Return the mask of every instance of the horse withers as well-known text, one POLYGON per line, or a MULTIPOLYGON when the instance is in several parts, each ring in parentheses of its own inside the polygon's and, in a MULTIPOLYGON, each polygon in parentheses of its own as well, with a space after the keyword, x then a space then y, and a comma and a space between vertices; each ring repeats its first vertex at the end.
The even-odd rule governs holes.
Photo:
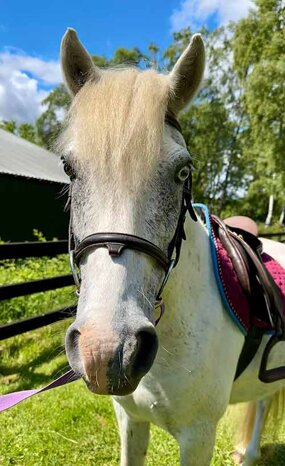
MULTIPOLYGON (((80 42, 74 30, 68 29, 62 41, 61 60, 65 83, 73 99, 64 129, 57 143, 63 157, 66 171, 71 175, 71 237, 72 267, 76 259, 81 271, 75 273, 80 289, 76 319, 66 334, 67 355, 71 366, 94 393, 112 394, 121 438, 121 466, 143 466, 149 438, 149 427, 151 422, 170 432, 179 443, 181 466, 206 466, 211 462, 217 424, 230 402, 268 399, 285 385, 282 381, 271 384, 261 383, 257 377, 261 356, 268 337, 265 337, 253 361, 237 381, 233 381, 244 337, 225 311, 216 282, 212 266, 208 232, 201 220, 196 222, 186 214, 187 207, 191 210, 189 195, 192 162, 176 121, 176 115, 190 103, 200 86, 205 64, 204 46, 200 35, 195 35, 168 76, 151 70, 142 71, 131 67, 99 70, 80 42), (175 269, 170 252, 179 257, 181 242, 185 232, 187 237, 175 269), (156 327, 155 323, 162 312, 162 296, 166 310, 156 327), (158 290, 168 281, 161 298, 158 290)), ((261 401, 257 413, 252 440, 243 459, 244 450, 238 458, 245 465, 251 465, 257 456, 265 402, 261 401)), ((275 256, 285 268, 285 246, 265 241, 265 251, 275 256)), ((270 353, 270 362, 274 367, 285 361, 284 343, 270 353)))

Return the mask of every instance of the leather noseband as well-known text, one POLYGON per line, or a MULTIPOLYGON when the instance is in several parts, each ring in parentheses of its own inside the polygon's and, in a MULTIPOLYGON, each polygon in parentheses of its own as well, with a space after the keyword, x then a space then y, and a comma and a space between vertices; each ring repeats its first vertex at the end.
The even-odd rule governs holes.
POLYGON ((104 247, 108 249, 110 256, 120 256, 124 248, 132 249, 149 255, 159 262, 162 267, 167 270, 169 261, 168 258, 161 249, 149 241, 134 235, 118 233, 95 233, 84 238, 78 245, 74 252, 74 259, 78 265, 82 257, 90 248, 95 249, 104 247))

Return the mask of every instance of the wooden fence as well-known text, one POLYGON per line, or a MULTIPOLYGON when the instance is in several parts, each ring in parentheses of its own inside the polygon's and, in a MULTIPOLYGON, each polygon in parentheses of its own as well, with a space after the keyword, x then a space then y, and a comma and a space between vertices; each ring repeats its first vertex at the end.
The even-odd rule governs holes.
POLYGON ((260 234, 260 237, 268 238, 277 241, 284 243, 285 243, 285 231, 281 232, 271 233, 264 233, 260 234))
MULTIPOLYGON (((9 243, 0 245, 0 260, 25 258, 30 257, 53 257, 59 254, 67 253, 68 244, 65 239, 60 241, 14 243, 9 243)), ((24 296, 40 292, 62 288, 74 284, 72 274, 53 277, 29 281, 21 283, 0 286, 0 301, 20 296, 24 296)), ((50 312, 37 316, 6 324, 0 326, 0 340, 1 340, 39 328, 69 317, 75 314, 76 310, 76 306, 53 310, 50 312)))

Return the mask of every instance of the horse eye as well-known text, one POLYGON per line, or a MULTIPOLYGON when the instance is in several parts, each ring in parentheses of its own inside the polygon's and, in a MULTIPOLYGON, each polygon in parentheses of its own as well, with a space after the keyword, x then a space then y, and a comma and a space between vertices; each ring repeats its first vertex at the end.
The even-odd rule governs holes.
POLYGON ((189 166, 187 165, 186 165, 177 172, 176 176, 176 180, 182 182, 183 182, 189 177, 191 170, 189 166))
POLYGON ((61 157, 62 162, 63 164, 63 168, 65 172, 72 182, 72 180, 76 178, 74 170, 70 163, 63 157, 61 157))

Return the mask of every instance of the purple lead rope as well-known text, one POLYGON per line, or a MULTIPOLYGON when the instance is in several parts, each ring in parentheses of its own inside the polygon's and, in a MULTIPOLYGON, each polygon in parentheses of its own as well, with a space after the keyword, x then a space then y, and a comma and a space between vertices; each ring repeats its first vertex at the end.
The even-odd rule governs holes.
MULTIPOLYGON (((32 397, 34 395, 68 384, 79 379, 80 377, 76 375, 74 371, 71 368, 70 370, 46 386, 42 388, 37 389, 25 390, 11 393, 0 396, 0 412, 1 412, 12 407, 28 398, 32 397)), ((155 323, 156 326, 164 313, 165 307, 161 297, 158 302, 156 307, 160 307, 160 314, 158 318, 155 323)))
POLYGON ((80 377, 76 375, 74 371, 71 368, 70 370, 46 386, 42 388, 29 390, 20 391, 7 394, 0 396, 0 412, 1 412, 21 402, 30 397, 39 393, 53 389, 70 383, 79 379, 80 377))

